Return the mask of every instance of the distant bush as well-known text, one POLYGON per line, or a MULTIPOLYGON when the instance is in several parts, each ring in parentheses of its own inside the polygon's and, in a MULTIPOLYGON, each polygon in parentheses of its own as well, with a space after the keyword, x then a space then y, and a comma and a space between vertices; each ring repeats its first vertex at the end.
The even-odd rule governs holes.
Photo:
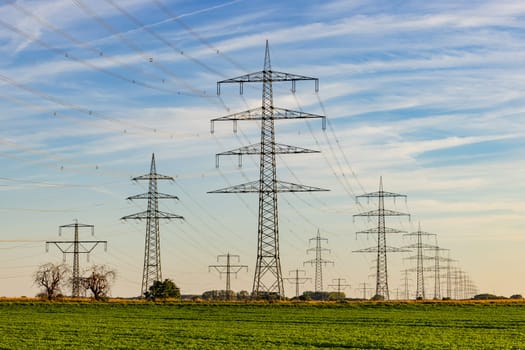
POLYGON ((486 293, 482 293, 484 294, 479 294, 474 296, 472 299, 477 300, 496 300, 507 299, 506 297, 502 296, 497 296, 492 294, 486 293))
POLYGON ((152 286, 149 287, 149 290, 144 293, 146 299, 155 301, 157 299, 177 298, 178 300, 180 297, 180 290, 173 281, 169 279, 165 279, 164 281, 155 281, 152 286))
POLYGON ((340 293, 336 292, 319 292, 305 291, 299 298, 299 300, 308 301, 312 300, 321 301, 329 301, 344 300, 345 298, 345 294, 341 292, 340 293))
POLYGON ((510 295, 510 299, 523 299, 523 296, 520 294, 515 294, 511 296, 510 295))

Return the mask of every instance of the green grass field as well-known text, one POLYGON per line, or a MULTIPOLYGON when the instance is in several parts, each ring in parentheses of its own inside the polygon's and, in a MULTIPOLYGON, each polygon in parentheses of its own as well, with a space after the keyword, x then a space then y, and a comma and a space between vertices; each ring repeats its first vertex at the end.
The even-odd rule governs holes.
POLYGON ((525 303, 358 303, 336 304, 260 304, 136 303, 42 302, 38 301, 18 302, 0 302, 0 349, 98 349, 102 348, 123 349, 266 349, 270 348, 295 349, 334 348, 359 349, 525 349, 525 303))

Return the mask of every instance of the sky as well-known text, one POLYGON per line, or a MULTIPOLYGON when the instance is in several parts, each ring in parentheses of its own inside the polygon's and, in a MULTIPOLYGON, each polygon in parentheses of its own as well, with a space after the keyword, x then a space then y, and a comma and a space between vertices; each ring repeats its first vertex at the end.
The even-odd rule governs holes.
MULTIPOLYGON (((106 264, 118 273, 110 295, 128 297, 140 294, 144 252, 145 222, 121 221, 121 217, 146 210, 146 201, 125 199, 147 191, 147 183, 130 181, 132 177, 148 173, 153 152, 158 172, 175 177, 175 181, 159 181, 159 191, 179 196, 179 200, 161 200, 160 209, 185 217, 160 224, 162 275, 175 281, 184 295, 224 288, 225 279, 209 269, 223 253, 236 254, 248 268, 231 281, 233 290, 252 290, 257 244, 257 194, 210 194, 206 192, 258 179, 258 157, 246 156, 240 169, 236 157, 221 157, 219 169, 215 167, 215 154, 258 142, 260 130, 256 121, 239 122, 236 134, 230 122, 218 122, 210 134, 210 119, 261 106, 261 84, 245 84, 242 96, 237 85, 222 85, 220 97, 216 93, 216 82, 263 69, 265 44, 268 39, 273 70, 319 78, 319 92, 312 82, 299 82, 294 94, 289 83, 274 83, 274 106, 327 116, 327 128, 323 131, 319 120, 277 121, 276 142, 318 150, 322 153, 277 156, 278 179, 327 189, 331 191, 278 195, 281 264, 284 277, 292 277, 291 270, 301 269, 313 280, 314 267, 303 263, 313 258, 311 240, 319 230, 328 250, 323 257, 335 263, 323 268, 324 289, 333 290, 334 279, 345 278, 347 296, 359 297, 363 283, 374 286, 374 254, 353 252, 375 245, 375 238, 355 234, 373 226, 375 222, 352 215, 374 209, 378 203, 355 197, 378 189, 380 176, 385 190, 408 196, 385 204, 391 210, 410 213, 411 217, 387 218, 387 225, 411 233, 418 229, 437 234, 424 239, 445 249, 441 256, 454 260, 451 265, 466 272, 479 291, 508 296, 525 293, 525 280, 521 278, 525 240, 522 231, 525 187, 523 183, 525 88, 523 61, 525 41, 525 4, 521 1, 391 1, 331 0, 315 1, 209 0, 205 1, 137 0, 7 1, 0 3, 0 123, 0 219, 0 296, 35 296, 39 291, 31 279, 39 264, 64 261, 59 249, 44 242, 74 238, 69 230, 58 236, 58 227, 76 222, 95 225, 93 238, 89 230, 80 232, 80 239, 107 240, 107 252, 100 245, 88 257, 80 256, 81 271, 94 264, 106 264)), ((415 268, 414 252, 388 254, 389 288, 392 299, 404 291, 403 270, 415 268)), ((387 244, 398 248, 415 243, 412 236, 388 235, 387 244)), ((426 295, 432 297, 434 284, 430 271, 425 282, 426 295)), ((286 296, 294 296, 295 284, 285 280, 286 296)), ((410 295, 415 294, 416 274, 410 271, 410 295)), ((313 290, 313 283, 308 280, 300 290, 313 290)))

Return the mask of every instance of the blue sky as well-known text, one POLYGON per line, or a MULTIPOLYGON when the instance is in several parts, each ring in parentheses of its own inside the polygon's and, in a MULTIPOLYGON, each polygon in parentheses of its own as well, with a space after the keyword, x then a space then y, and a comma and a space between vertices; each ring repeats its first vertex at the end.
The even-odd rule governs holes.
MULTIPOLYGON (((212 195, 205 192, 257 179, 258 158, 246 157, 240 170, 235 159, 224 158, 216 170, 214 154, 258 141, 257 122, 239 123, 236 135, 228 122, 215 123, 215 134, 210 134, 210 119, 261 105, 260 85, 246 86, 241 97, 236 86, 223 86, 220 98, 216 96, 216 81, 263 69, 265 39, 269 40, 273 69, 320 78, 320 90, 317 95, 311 82, 298 83, 295 96, 286 83, 274 85, 274 105, 328 116, 328 129, 323 132, 319 121, 278 122, 277 142, 321 150, 320 154, 278 156, 278 178, 332 190, 313 194, 283 194, 279 198, 282 273, 303 267, 309 240, 320 229, 335 265, 324 270, 324 285, 343 277, 353 286, 346 294, 357 297, 359 283, 374 283, 370 276, 373 256, 351 252, 374 245, 374 238, 356 237, 354 233, 374 225, 351 216, 374 207, 374 203, 355 204, 355 195, 377 190, 380 175, 387 191, 408 194, 408 200, 389 204, 391 209, 411 212, 412 221, 391 219, 387 225, 413 232, 420 221, 423 229, 437 234, 439 246, 449 249, 456 266, 466 271, 481 291, 507 295, 525 292, 525 283, 519 278, 523 261, 523 186, 524 84, 525 5, 518 1, 242 1, 169 1, 123 0, 5 2, 0 8, 0 99, 2 127, 0 133, 1 197, 0 296, 36 295, 31 276, 38 264, 63 259, 57 250, 45 251, 44 241, 58 239, 58 226, 78 221, 95 225, 95 238, 108 241, 108 251, 98 250, 80 265, 106 264, 118 270, 113 296, 134 296, 141 290, 145 223, 119 222, 120 217, 144 210, 146 203, 125 201, 126 197, 146 191, 146 184, 133 184, 129 178, 148 172, 151 154, 155 152, 158 172, 176 177, 175 183, 160 183, 160 191, 179 196, 180 202, 161 202, 161 209, 185 216, 186 220, 161 225, 163 277, 173 278, 185 294, 223 288, 224 280, 207 270, 218 254, 238 254, 250 270, 231 282, 234 290, 251 290, 256 253, 257 199, 255 195, 212 195)), ((401 270, 413 267, 407 253, 389 256, 389 281, 392 297, 402 285, 401 270)), ((400 246, 413 243, 396 234, 388 238, 389 245, 400 246)), ((294 285, 287 284, 287 295, 294 295, 294 285)), ((304 266, 308 276, 313 277, 314 269, 304 266)), ((427 291, 434 285, 429 277, 427 291)))

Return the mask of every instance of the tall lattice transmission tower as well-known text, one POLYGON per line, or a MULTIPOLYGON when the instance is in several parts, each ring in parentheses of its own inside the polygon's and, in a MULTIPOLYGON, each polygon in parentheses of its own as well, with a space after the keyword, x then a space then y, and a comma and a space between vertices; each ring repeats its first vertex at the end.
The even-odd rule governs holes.
POLYGON ((260 143, 246 146, 229 151, 217 154, 217 167, 219 156, 224 155, 237 155, 241 160, 243 155, 259 155, 259 180, 213 191, 208 193, 258 193, 259 197, 258 222, 258 240, 257 255, 252 294, 255 299, 269 295, 274 295, 280 298, 284 297, 284 290, 279 251, 279 234, 277 196, 277 192, 301 192, 324 191, 323 189, 277 180, 276 171, 276 154, 318 153, 318 151, 276 143, 274 124, 275 120, 318 118, 322 118, 323 124, 325 130, 325 117, 318 115, 274 107, 273 102, 273 83, 288 81, 292 82, 292 92, 295 92, 296 81, 314 80, 318 91, 318 79, 310 77, 275 71, 271 68, 270 54, 268 42, 266 43, 264 70, 217 82, 217 93, 220 94, 220 85, 228 83, 238 83, 240 87, 240 93, 243 94, 243 84, 253 82, 262 83, 262 107, 252 109, 211 120, 211 132, 214 133, 214 121, 233 121, 235 133, 237 121, 252 120, 260 120, 260 143))
POLYGON ((310 242, 315 241, 315 248, 311 248, 307 249, 307 253, 312 251, 315 252, 315 258, 304 262, 304 265, 308 263, 315 266, 315 292, 323 292, 323 278, 322 269, 323 265, 332 264, 332 266, 335 262, 328 260, 322 258, 322 252, 330 252, 330 250, 322 247, 322 241, 328 242, 327 239, 320 236, 320 232, 321 231, 317 230, 317 235, 309 240, 310 242))
POLYGON ((178 200, 178 197, 171 195, 157 192, 157 180, 169 180, 174 181, 173 177, 159 174, 156 172, 155 155, 152 154, 150 170, 149 174, 147 174, 132 178, 133 181, 138 181, 145 180, 149 181, 148 192, 146 193, 133 196, 127 198, 128 200, 143 199, 147 199, 148 202, 146 211, 122 217, 121 220, 128 220, 132 219, 139 220, 146 220, 146 230, 145 245, 144 262, 141 294, 142 298, 148 289, 155 281, 162 281, 160 239, 160 229, 159 220, 164 219, 168 220, 175 219, 184 219, 182 216, 166 212, 160 211, 158 201, 160 199, 174 199, 178 200))
POLYGON ((107 251, 107 241, 95 240, 79 240, 79 230, 86 228, 91 230, 91 235, 94 236, 94 225, 82 224, 75 220, 74 224, 63 225, 59 226, 59 235, 62 235, 63 230, 72 228, 74 231, 74 241, 46 241, 46 251, 49 251, 49 244, 54 244, 63 254, 65 262, 66 254, 73 254, 72 289, 72 297, 80 297, 80 286, 81 282, 80 273, 80 267, 79 254, 86 254, 89 261, 89 255, 99 244, 103 243, 107 251))
POLYGON ((410 233, 404 234, 405 237, 416 237, 418 242, 405 246, 405 248, 412 249, 416 249, 416 255, 408 257, 408 259, 416 260, 416 299, 425 299, 425 284, 424 273, 425 269, 424 264, 424 260, 429 260, 434 259, 433 257, 424 255, 424 250, 429 249, 435 249, 436 245, 431 245, 423 242, 423 236, 432 237, 436 237, 436 234, 432 233, 425 232, 421 230, 421 224, 419 223, 418 227, 418 231, 410 233))
POLYGON ((386 233, 400 233, 404 231, 386 227, 384 219, 388 216, 406 216, 410 217, 410 214, 385 209, 384 198, 393 198, 402 197, 406 199, 406 195, 383 191, 383 185, 382 178, 380 176, 379 191, 357 196, 356 201, 360 198, 378 198, 378 209, 353 215, 354 217, 377 217, 377 226, 368 230, 356 232, 359 234, 377 234, 377 246, 354 251, 354 252, 377 253, 376 270, 376 292, 375 297, 383 298, 389 300, 388 276, 387 261, 387 253, 398 252, 407 252, 404 249, 388 246, 386 242, 386 233))

